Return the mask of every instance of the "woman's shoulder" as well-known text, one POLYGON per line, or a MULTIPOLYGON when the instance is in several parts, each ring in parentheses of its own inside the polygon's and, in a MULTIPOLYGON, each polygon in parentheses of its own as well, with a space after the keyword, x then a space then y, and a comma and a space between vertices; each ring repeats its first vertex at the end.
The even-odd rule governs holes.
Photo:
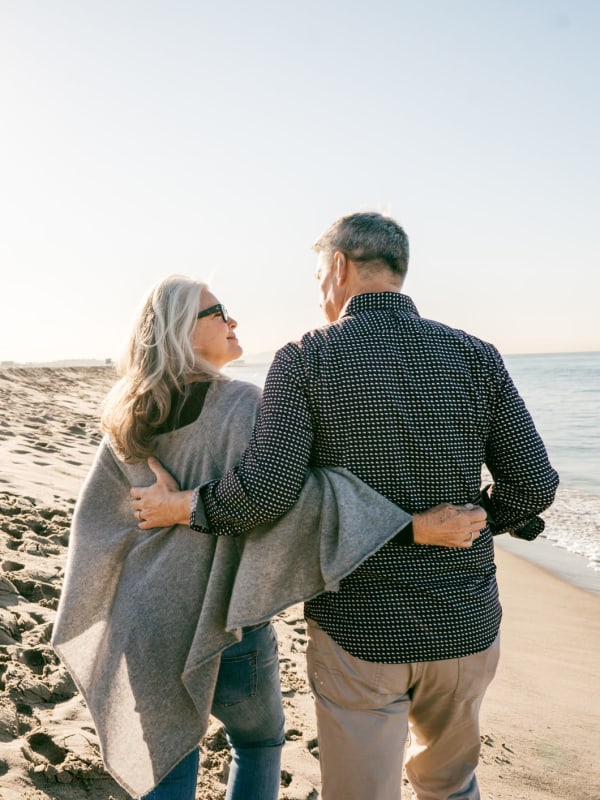
POLYGON ((242 404, 247 404, 251 406, 255 406, 259 404, 262 396, 262 390, 256 385, 249 382, 231 379, 226 381, 218 381, 213 384, 212 391, 212 396, 220 402, 227 402, 233 405, 242 404))
MULTIPOLYGON (((237 459, 249 440, 259 411, 261 395, 260 387, 241 381, 220 381, 213 384, 207 396, 204 408, 195 428, 189 431, 188 439, 202 442, 214 455, 215 460, 220 463, 224 454, 228 457, 233 453, 237 459)), ((230 468, 227 460, 226 469, 230 468)))

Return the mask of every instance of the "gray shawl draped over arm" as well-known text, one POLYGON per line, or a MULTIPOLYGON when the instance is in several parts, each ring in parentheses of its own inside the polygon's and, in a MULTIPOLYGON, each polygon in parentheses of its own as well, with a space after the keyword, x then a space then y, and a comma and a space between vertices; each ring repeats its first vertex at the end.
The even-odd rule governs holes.
MULTIPOLYGON (((73 676, 87 704, 96 727, 106 768, 128 792, 137 798, 151 790, 201 739, 207 727, 222 650, 241 638, 241 627, 262 622, 286 607, 326 590, 335 590, 339 581, 410 522, 412 518, 344 469, 311 470, 297 506, 273 524, 263 525, 240 537, 202 535, 182 526, 140 531, 132 511, 129 492, 131 485, 150 485, 155 479, 146 464, 125 464, 117 458, 107 438, 102 443, 78 499, 74 515, 64 585, 51 642, 73 676)), ((156 455, 185 489, 213 480, 236 464, 250 436, 260 398, 258 387, 235 381, 212 384, 201 415, 194 423, 159 437, 156 455)))

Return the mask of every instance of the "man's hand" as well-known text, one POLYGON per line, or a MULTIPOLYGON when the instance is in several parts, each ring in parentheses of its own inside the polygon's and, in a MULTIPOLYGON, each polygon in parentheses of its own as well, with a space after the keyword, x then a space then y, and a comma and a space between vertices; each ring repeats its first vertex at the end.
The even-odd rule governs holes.
POLYGON ((156 483, 149 487, 134 487, 130 490, 130 494, 133 499, 133 507, 135 515, 139 521, 139 528, 145 530, 158 527, 167 527, 178 524, 189 526, 190 510, 192 491, 180 491, 178 483, 162 466, 158 459, 152 457, 148 458, 148 465, 157 478, 156 483))
POLYGON ((486 525, 486 512, 482 507, 469 504, 462 506, 458 506, 447 503, 443 503, 424 512, 413 516, 413 540, 415 544, 434 545, 448 547, 469 548, 486 525))

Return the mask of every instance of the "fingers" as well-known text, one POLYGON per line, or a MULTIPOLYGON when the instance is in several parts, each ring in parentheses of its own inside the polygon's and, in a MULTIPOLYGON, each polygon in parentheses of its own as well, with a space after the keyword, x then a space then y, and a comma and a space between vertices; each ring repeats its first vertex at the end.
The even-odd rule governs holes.
MULTIPOLYGON (((164 468, 159 460, 153 457, 149 457, 147 462, 149 468, 156 478, 156 482, 149 486, 141 487, 132 487, 129 493, 132 500, 132 508, 135 514, 141 512, 142 517, 145 518, 163 501, 167 493, 179 491, 179 485, 170 473, 164 468)), ((147 524, 142 528, 147 529, 154 526, 147 524)), ((143 527, 140 523, 139 527, 143 527)))
POLYGON ((138 529, 143 530, 149 530, 161 526, 161 522, 157 520, 157 511, 149 506, 145 509, 140 503, 132 505, 134 516, 136 520, 138 529))
POLYGON ((463 546, 469 549, 475 540, 480 537, 482 531, 486 526, 487 522, 487 518, 485 510, 478 506, 467 504, 464 509, 467 519, 467 531, 468 537, 465 538, 463 546))
POLYGON ((159 460, 154 457, 149 457, 148 462, 149 467, 156 477, 157 483, 162 485, 170 491, 179 491, 179 484, 171 474, 164 468, 159 460))
POLYGON ((481 535, 480 530, 476 531, 472 531, 466 534, 462 533, 459 537, 458 534, 454 544, 450 545, 456 547, 464 549, 469 549, 473 544, 481 535))
POLYGON ((132 487, 130 490, 130 497, 135 501, 142 501, 149 490, 156 486, 156 482, 149 487, 132 487))
POLYGON ((133 513, 135 518, 138 523, 138 527, 142 527, 142 524, 146 522, 144 516, 142 504, 138 502, 139 503, 133 503, 132 506, 133 513))
POLYGON ((157 479, 165 475, 169 474, 164 468, 161 463, 157 458, 153 457, 149 457, 147 460, 148 465, 151 470, 155 475, 157 479))
POLYGON ((485 527, 487 520, 487 515, 485 511, 482 507, 478 506, 470 506, 472 507, 465 506, 465 510, 468 515, 470 520, 474 523, 481 522, 481 527, 485 527))
POLYGON ((455 539, 454 543, 450 544, 449 546, 465 549, 469 549, 473 544, 476 539, 480 536, 480 532, 474 532, 466 535, 462 534, 455 539))
POLYGON ((423 513, 413 515, 413 541, 417 544, 423 544, 461 548, 470 548, 475 540, 480 537, 480 533, 486 526, 486 513, 481 507, 470 504, 458 506, 447 503, 443 503, 423 513))
POLYGON ((431 521, 441 525, 445 525, 450 529, 455 529, 457 533, 461 531, 470 533, 471 530, 479 530, 485 527, 487 519, 485 510, 478 506, 474 506, 470 504, 463 506, 454 505, 449 503, 444 503, 435 507, 424 513, 431 521))
POLYGON ((169 472, 165 469, 157 458, 153 457, 149 457, 147 462, 150 469, 157 478, 157 482, 169 484, 173 482, 174 480, 169 472))

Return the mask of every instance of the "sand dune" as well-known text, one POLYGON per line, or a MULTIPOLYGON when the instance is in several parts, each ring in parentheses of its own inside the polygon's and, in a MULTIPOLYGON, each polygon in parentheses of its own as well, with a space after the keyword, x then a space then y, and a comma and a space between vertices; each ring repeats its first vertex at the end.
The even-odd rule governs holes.
MULTIPOLYGON (((108 367, 18 368, 0 370, 0 735, 0 800, 67 800, 79 798, 124 800, 127 796, 104 772, 91 719, 69 676, 49 644, 67 550, 70 518, 77 493, 99 443, 98 412, 101 400, 116 376, 108 367)), ((486 699, 482 719, 482 756, 479 774, 483 797, 491 799, 537 800, 574 798, 592 800, 600 799, 600 716, 597 661, 600 654, 600 599, 568 585, 510 554, 499 552, 500 583, 505 615, 501 669, 486 699)), ((293 606, 276 619, 287 726, 280 798, 291 800, 314 800, 319 797, 318 745, 312 703, 305 676, 306 631, 301 606, 293 606)), ((212 723, 205 737, 197 797, 212 800, 224 798, 229 754, 218 722, 212 723)), ((404 786, 404 799, 413 797, 409 787, 404 786)))

